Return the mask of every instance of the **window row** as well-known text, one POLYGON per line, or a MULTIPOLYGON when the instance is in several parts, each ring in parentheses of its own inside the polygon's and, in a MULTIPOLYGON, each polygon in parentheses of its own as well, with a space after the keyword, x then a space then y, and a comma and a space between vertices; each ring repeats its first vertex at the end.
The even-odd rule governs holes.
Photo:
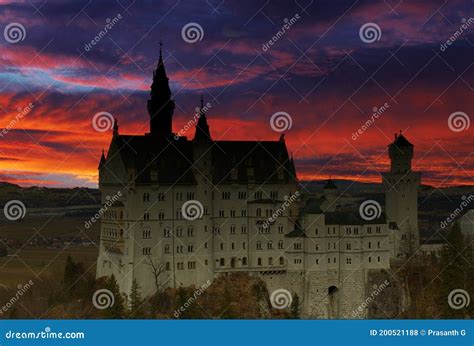
MULTIPOLYGON (((191 262, 187 262, 187 269, 196 269, 196 262, 194 261, 189 261, 191 262)), ((185 262, 177 262, 177 270, 183 270, 185 269, 185 265, 184 267, 185 262)), ((165 268, 168 272, 170 269, 170 262, 166 262, 166 264, 165 268)))
MULTIPOLYGON (((259 250, 263 250, 263 243, 260 241, 259 240, 256 244, 256 249, 259 250)), ((267 244, 266 249, 271 250, 275 247, 273 247, 273 243, 272 241, 268 241, 267 244)), ((278 249, 282 249, 284 248, 284 244, 282 240, 281 239, 278 243, 278 249)))
MULTIPOLYGON (((172 233, 172 232, 171 228, 167 227, 164 230, 164 237, 167 238, 171 237, 172 233)), ((179 237, 183 237, 184 234, 183 229, 182 227, 178 227, 176 230, 176 236, 179 237)), ((187 236, 192 237, 194 236, 194 228, 191 226, 190 225, 187 229, 187 236)))
MULTIPOLYGON (((225 209, 219 209, 218 214, 219 217, 227 217, 226 214, 225 209)), ((231 209, 229 212, 230 217, 236 217, 237 215, 237 214, 235 209, 231 209)), ((246 217, 247 215, 247 211, 246 209, 242 209, 240 213, 241 218, 242 217, 246 217)))
MULTIPOLYGON (((279 265, 283 265, 285 264, 285 260, 284 257, 279 257, 278 263, 279 265)), ((274 265, 273 258, 271 257, 269 257, 267 262, 269 266, 274 265)), ((262 258, 258 258, 257 260, 257 264, 258 266, 262 266, 263 265, 263 261, 262 258)))
MULTIPOLYGON (((337 258, 335 257, 331 258, 329 257, 328 256, 327 261, 328 264, 333 263, 337 263, 337 258)), ((346 264, 352 264, 352 258, 350 257, 346 257, 346 264)), ((320 264, 319 259, 315 259, 315 264, 318 265, 320 264)), ((372 258, 370 255, 368 258, 368 262, 371 263, 372 263, 372 258)), ((381 262, 381 256, 377 256, 377 262, 381 262)))
MULTIPOLYGON (((358 235, 359 233, 359 227, 345 227, 345 233, 348 235, 355 234, 353 235, 358 235)), ((381 226, 374 226, 376 227, 371 226, 367 226, 367 234, 372 234, 374 229, 375 229, 375 233, 381 233, 381 226)), ((334 227, 328 227, 327 230, 327 234, 336 234, 336 227, 332 226, 334 227)), ((319 229, 315 227, 315 235, 319 235, 319 229)))
POLYGON ((107 227, 103 227, 102 233, 104 236, 113 237, 123 237, 123 231, 121 228, 120 231, 114 228, 107 227))
MULTIPOLYGON (((219 235, 221 234, 221 230, 219 226, 215 226, 213 229, 213 234, 215 235, 219 235)), ((240 233, 243 234, 247 234, 247 226, 245 225, 241 225, 240 229, 240 233)), ((236 234, 236 229, 235 225, 231 225, 230 228, 230 234, 236 234)))
MULTIPOLYGON (((163 192, 159 192, 157 195, 157 200, 160 201, 165 201, 165 193, 163 192)), ((150 202, 151 198, 150 193, 144 193, 143 196, 143 202, 150 202)))
POLYGON ((106 219, 123 219, 123 211, 118 212, 115 210, 106 210, 103 215, 103 218, 106 219))

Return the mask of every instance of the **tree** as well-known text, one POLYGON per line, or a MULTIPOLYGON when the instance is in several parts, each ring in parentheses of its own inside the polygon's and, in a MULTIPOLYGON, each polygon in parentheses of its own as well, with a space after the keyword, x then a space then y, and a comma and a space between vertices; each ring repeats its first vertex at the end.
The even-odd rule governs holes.
POLYGON ((108 318, 122 318, 124 314, 125 309, 124 304, 124 300, 120 292, 119 286, 113 273, 108 279, 106 283, 105 288, 112 292, 114 299, 113 305, 104 310, 108 318))
POLYGON ((160 282, 160 277, 163 273, 165 271, 165 267, 162 262, 157 259, 153 259, 150 255, 148 255, 146 264, 149 265, 153 276, 157 294, 162 292, 162 286, 163 286, 160 282))
POLYGON ((84 280, 83 276, 85 272, 83 264, 80 262, 75 263, 70 255, 67 258, 64 272, 63 281, 64 289, 69 295, 73 295, 76 291, 78 287, 82 284, 84 280))
POLYGON ((471 316, 474 310, 472 305, 458 309, 454 309, 448 302, 448 298, 451 292, 461 289, 469 293, 474 284, 474 264, 472 250, 470 244, 466 242, 458 224, 459 223, 455 223, 447 236, 447 244, 442 253, 441 260, 441 271, 440 276, 441 282, 439 291, 440 295, 439 299, 441 304, 442 317, 447 318, 465 318, 471 316))
POLYGON ((134 279, 132 283, 130 298, 130 317, 133 318, 139 318, 143 316, 144 315, 143 306, 143 300, 139 291, 140 289, 139 285, 136 279, 134 279))

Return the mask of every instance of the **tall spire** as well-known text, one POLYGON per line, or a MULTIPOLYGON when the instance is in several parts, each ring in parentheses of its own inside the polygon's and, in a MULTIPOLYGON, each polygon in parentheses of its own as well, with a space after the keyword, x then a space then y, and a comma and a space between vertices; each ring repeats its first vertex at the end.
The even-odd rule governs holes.
POLYGON ((156 135, 162 137, 168 137, 172 135, 172 118, 174 111, 175 104, 171 97, 171 91, 169 85, 169 80, 166 74, 162 53, 162 43, 160 42, 159 58, 157 66, 153 73, 153 81, 151 86, 150 99, 148 102, 148 110, 150 117, 150 131, 152 135, 156 135))
POLYGON ((99 164, 98 169, 101 169, 104 165, 106 161, 105 154, 104 155, 104 151, 102 148, 102 152, 99 164))
POLYGON ((117 136, 119 133, 119 127, 117 119, 114 116, 113 131, 113 136, 117 136))
POLYGON ((203 96, 201 93, 201 104, 199 109, 199 113, 196 114, 197 118, 198 116, 198 121, 196 126, 196 130, 194 138, 194 141, 204 142, 209 141, 211 141, 211 137, 209 127, 205 113, 205 112, 203 96))

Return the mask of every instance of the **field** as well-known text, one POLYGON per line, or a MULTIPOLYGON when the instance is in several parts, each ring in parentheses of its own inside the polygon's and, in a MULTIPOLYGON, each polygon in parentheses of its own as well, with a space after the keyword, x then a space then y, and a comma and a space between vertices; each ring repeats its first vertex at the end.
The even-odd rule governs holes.
POLYGON ((0 286, 16 286, 31 280, 35 281, 44 279, 52 276, 56 279, 62 278, 65 262, 69 254, 76 261, 83 262, 86 269, 94 273, 96 269, 95 264, 98 253, 99 227, 98 222, 86 231, 83 226, 86 217, 55 215, 47 216, 28 216, 18 222, 10 222, 4 221, 0 222, 0 244, 15 242, 16 246, 8 246, 8 257, 0 257, 0 286), (69 243, 73 238, 96 242, 96 245, 70 245, 69 243), (54 240, 56 248, 41 242, 51 242, 54 240), (35 245, 39 241, 40 245, 35 245))
POLYGON ((47 249, 41 248, 17 250, 17 252, 7 257, 0 257, 0 284, 9 287, 14 287, 19 284, 23 284, 31 280, 36 281, 48 278, 52 275, 55 278, 62 278, 65 264, 68 254, 76 261, 83 262, 86 269, 94 274, 96 268, 95 261, 97 260, 98 248, 93 245, 88 247, 77 247, 62 249, 47 249))

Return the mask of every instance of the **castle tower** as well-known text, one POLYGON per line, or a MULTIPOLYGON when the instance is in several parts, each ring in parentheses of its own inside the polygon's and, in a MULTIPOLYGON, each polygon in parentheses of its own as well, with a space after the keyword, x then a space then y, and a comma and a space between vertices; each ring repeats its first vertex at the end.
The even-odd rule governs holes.
POLYGON ((413 156, 413 145, 401 134, 395 134, 395 139, 388 147, 388 151, 391 162, 391 171, 382 174, 386 197, 386 210, 387 220, 393 229, 391 237, 391 255, 395 258, 408 258, 418 249, 419 245, 418 218, 418 206, 417 199, 421 176, 419 172, 413 172, 411 168, 411 163, 413 156))
POLYGON ((169 80, 166 74, 162 56, 161 43, 160 44, 160 51, 159 60, 156 68, 153 73, 153 81, 151 87, 150 98, 147 105, 148 111, 150 118, 150 129, 151 135, 159 136, 164 138, 172 136, 172 117, 174 112, 175 104, 171 97, 171 91, 169 85, 169 80))
POLYGON ((328 212, 332 212, 336 210, 337 206, 338 189, 337 187, 332 180, 333 179, 329 179, 323 188, 323 193, 325 200, 322 206, 323 211, 328 212))
POLYGON ((199 110, 199 118, 196 126, 196 130, 194 138, 194 141, 199 142, 209 142, 211 141, 211 137, 208 123, 207 122, 204 105, 203 97, 201 94, 201 104, 199 110))

